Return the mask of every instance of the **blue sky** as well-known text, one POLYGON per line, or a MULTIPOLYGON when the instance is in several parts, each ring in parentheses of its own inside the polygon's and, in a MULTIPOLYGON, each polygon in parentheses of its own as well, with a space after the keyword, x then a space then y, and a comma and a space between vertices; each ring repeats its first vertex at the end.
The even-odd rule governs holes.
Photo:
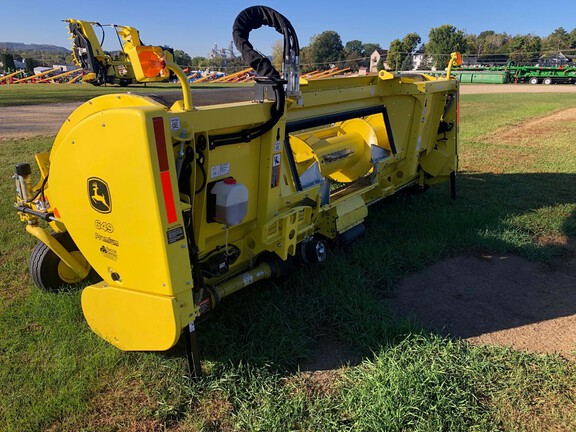
MULTIPOLYGON (((302 46, 306 46, 312 36, 326 30, 333 30, 339 33, 344 43, 356 39, 366 42, 378 43, 386 49, 391 40, 402 37, 408 33, 416 32, 426 41, 430 28, 449 23, 468 33, 477 34, 485 29, 512 34, 527 33, 546 36, 559 26, 569 31, 576 27, 576 0, 560 0, 545 2, 504 0, 454 1, 398 1, 394 2, 363 0, 328 1, 324 0, 260 1, 229 0, 180 1, 108 1, 34 1, 0 0, 0 41, 52 44, 70 48, 64 18, 76 18, 108 24, 129 25, 138 28, 144 43, 152 45, 168 45, 185 51, 192 56, 206 56, 215 43, 220 47, 227 47, 231 40, 232 25, 237 14, 246 7, 258 4, 264 4, 278 10, 290 20, 295 28, 302 46)), ((250 39, 255 47, 266 54, 270 54, 272 43, 282 37, 272 29, 263 28, 251 32, 250 39)))

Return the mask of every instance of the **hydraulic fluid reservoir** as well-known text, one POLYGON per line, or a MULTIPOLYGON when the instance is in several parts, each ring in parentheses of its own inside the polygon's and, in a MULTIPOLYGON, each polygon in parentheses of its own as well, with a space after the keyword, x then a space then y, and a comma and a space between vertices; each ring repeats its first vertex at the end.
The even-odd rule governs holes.
POLYGON ((227 226, 232 226, 240 224, 246 215, 248 204, 248 191, 244 184, 239 183, 233 178, 228 178, 224 180, 216 182, 210 193, 216 196, 214 220, 227 226))

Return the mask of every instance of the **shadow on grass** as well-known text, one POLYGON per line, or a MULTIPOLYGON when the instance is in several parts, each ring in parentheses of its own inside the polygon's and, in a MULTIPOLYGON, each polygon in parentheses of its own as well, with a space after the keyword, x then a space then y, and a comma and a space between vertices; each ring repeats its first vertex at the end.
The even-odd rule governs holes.
MULTIPOLYGON (((457 256, 480 256, 485 253, 518 255, 531 261, 551 264, 562 258, 565 252, 562 246, 554 243, 540 243, 534 239, 547 234, 576 236, 576 217, 574 206, 576 174, 505 174, 501 175, 461 173, 458 184, 458 199, 450 200, 447 185, 441 185, 420 196, 399 195, 370 207, 367 223, 367 236, 348 249, 333 250, 326 263, 296 269, 285 283, 266 282, 247 289, 224 300, 212 320, 199 325, 199 340, 202 361, 264 365, 285 371, 331 369, 347 363, 356 364, 364 357, 405 339, 407 335, 421 330, 406 319, 397 319, 392 316, 385 298, 394 295, 393 289, 401 279, 445 258, 457 256)), ((576 295, 568 296, 565 289, 545 298, 548 304, 540 304, 537 292, 530 296, 530 313, 526 313, 519 323, 516 315, 502 321, 488 321, 479 331, 491 331, 529 322, 536 322, 576 313, 576 295)), ((183 347, 179 345, 167 355, 183 356, 183 347)), ((423 294, 433 297, 436 293, 428 291, 423 294)), ((511 302, 521 302, 521 298, 511 298, 511 302)))

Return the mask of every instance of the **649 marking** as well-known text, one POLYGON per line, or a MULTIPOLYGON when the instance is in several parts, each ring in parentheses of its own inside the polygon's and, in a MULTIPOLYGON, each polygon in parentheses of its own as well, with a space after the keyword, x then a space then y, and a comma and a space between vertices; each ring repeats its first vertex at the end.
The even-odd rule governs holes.
POLYGON ((95 220, 94 224, 96 228, 96 229, 101 230, 107 233, 112 233, 114 232, 114 228, 112 224, 107 222, 104 222, 99 220, 95 220))

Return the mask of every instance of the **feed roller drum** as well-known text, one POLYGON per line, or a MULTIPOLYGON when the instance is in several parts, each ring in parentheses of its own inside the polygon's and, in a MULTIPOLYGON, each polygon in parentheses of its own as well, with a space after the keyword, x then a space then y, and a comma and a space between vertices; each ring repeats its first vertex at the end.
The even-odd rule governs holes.
POLYGON ((339 123, 333 127, 296 135, 290 137, 290 143, 295 155, 295 159, 300 175, 316 161, 319 165, 322 176, 327 177, 335 181, 346 183, 354 181, 368 173, 374 167, 371 158, 373 144, 388 150, 389 146, 385 128, 377 118, 382 116, 375 115, 364 119, 357 118, 339 123))

